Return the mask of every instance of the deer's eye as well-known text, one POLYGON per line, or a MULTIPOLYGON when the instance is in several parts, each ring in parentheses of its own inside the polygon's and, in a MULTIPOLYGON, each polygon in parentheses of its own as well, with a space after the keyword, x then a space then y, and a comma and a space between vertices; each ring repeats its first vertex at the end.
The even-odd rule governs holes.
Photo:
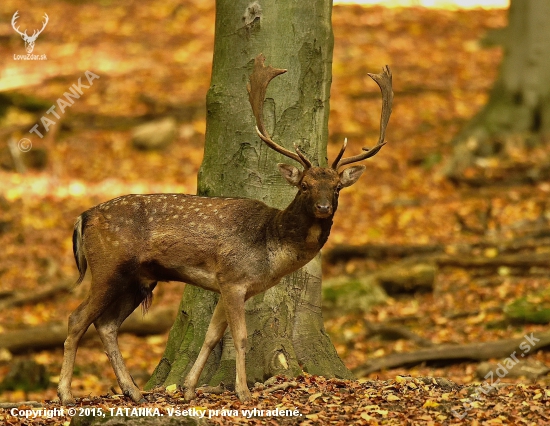
POLYGON ((338 184, 335 189, 335 193, 338 194, 342 188, 341 184, 338 184))
POLYGON ((306 183, 302 182, 301 184, 301 188, 303 191, 307 191, 308 189, 308 187, 306 183))

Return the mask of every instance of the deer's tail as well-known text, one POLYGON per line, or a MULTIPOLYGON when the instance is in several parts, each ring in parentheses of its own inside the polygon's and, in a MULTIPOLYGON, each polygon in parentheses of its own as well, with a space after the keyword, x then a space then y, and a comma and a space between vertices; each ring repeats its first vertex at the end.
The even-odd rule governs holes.
POLYGON ((83 238, 84 213, 77 218, 74 226, 73 239, 73 252, 75 259, 76 264, 80 274, 76 284, 80 284, 84 279, 87 268, 87 262, 83 248, 83 238))

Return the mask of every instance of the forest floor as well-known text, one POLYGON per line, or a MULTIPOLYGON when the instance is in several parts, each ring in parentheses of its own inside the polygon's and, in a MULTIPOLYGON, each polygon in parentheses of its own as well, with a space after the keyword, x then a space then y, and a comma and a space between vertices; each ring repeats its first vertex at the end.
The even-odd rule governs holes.
MULTIPOLYGON (((125 193, 195 192, 197 173, 201 162, 205 129, 205 98, 209 83, 214 31, 214 3, 200 0, 139 2, 130 0, 123 6, 107 3, 50 2, 47 11, 51 21, 36 43, 35 53, 49 52, 47 61, 11 61, 14 54, 24 53, 22 41, 7 25, 0 33, 8 42, 0 44, 0 56, 10 58, 0 65, 0 93, 20 93, 53 103, 88 70, 100 76, 42 138, 32 135, 33 150, 48 153, 46 168, 19 173, 10 169, 9 149, 0 150, 0 295, 27 294, 76 279, 71 236, 75 217, 92 206, 125 193), (130 124, 167 114, 178 117, 178 139, 163 151, 137 151, 130 144, 130 124)), ((548 161, 549 148, 519 146, 510 159, 490 159, 465 173, 470 183, 451 183, 440 173, 452 150, 451 139, 485 103, 503 53, 499 48, 482 48, 480 41, 487 31, 506 26, 506 10, 443 11, 420 8, 393 9, 341 5, 333 8, 335 42, 331 104, 329 158, 333 158, 346 136, 350 153, 374 144, 378 134, 380 102, 378 89, 366 75, 389 63, 394 75, 395 105, 382 152, 367 163, 367 172, 358 184, 343 192, 326 252, 343 243, 354 245, 369 243, 384 245, 441 244, 446 255, 466 254, 484 260, 500 256, 501 242, 513 242, 550 229, 549 180, 506 181, 506 172, 530 169, 536 161, 548 161)), ((476 398, 475 388, 483 382, 476 376, 477 362, 467 362, 423 364, 375 372, 348 382, 305 375, 271 393, 256 390, 254 402, 242 406, 232 393, 205 395, 189 406, 182 403, 178 393, 149 393, 150 406, 166 410, 171 407, 222 410, 296 408, 301 416, 286 419, 272 413, 253 419, 214 416, 213 422, 284 424, 349 424, 350 419, 367 424, 458 424, 463 413, 471 424, 550 424, 548 378, 503 377, 504 386, 476 398)), ((341 358, 353 370, 371 360, 418 349, 414 340, 370 338, 364 322, 400 324, 433 344, 489 342, 545 332, 548 326, 507 322, 501 307, 515 299, 547 288, 548 268, 517 268, 505 266, 495 268, 439 267, 433 292, 392 298, 367 313, 332 316, 325 324, 341 358)), ((117 389, 116 380, 97 338, 85 341, 79 350, 73 388, 83 408, 131 407, 135 405, 107 391, 117 389)), ((64 322, 85 296, 88 279, 78 288, 35 303, 0 310, 0 334, 54 322, 64 322)), ((0 350, 0 379, 18 359, 31 359, 47 367, 51 386, 41 391, 0 391, 0 401, 42 400, 52 409, 62 356, 62 346, 54 349, 13 354, 0 350)), ((120 337, 121 350, 138 385, 142 388, 161 357, 167 337, 167 333, 142 338, 126 334, 120 337)), ((356 259, 324 266, 324 277, 367 274, 391 263, 392 259, 381 261, 356 259)), ((16 136, 20 139, 42 116, 13 104, 0 119, 0 129, 24 127, 16 136)), ((166 282, 155 290, 154 306, 177 309, 182 284, 166 282)), ((0 410, 0 420, 10 424, 37 424, 48 420, 27 421, 0 410)), ((550 352, 537 349, 528 358, 550 366, 550 352)), ((5 0, 0 8, 3 16, 10 17, 19 2, 5 0)), ((550 250, 547 243, 536 240, 530 251, 542 256, 550 250)), ((33 0, 28 3, 39 21, 42 5, 33 0)), ((68 420, 67 415, 50 420, 52 424, 68 420)))

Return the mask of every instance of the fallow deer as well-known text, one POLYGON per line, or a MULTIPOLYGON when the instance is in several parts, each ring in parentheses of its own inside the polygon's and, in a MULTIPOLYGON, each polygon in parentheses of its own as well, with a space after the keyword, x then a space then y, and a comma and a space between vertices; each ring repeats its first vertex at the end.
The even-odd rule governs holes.
POLYGON ((236 374, 235 391, 241 401, 250 400, 251 394, 247 386, 245 367, 247 336, 244 305, 247 299, 275 285, 286 275, 300 268, 313 259, 327 241, 337 206, 340 189, 354 184, 365 170, 363 165, 352 166, 339 172, 340 167, 372 157, 382 148, 393 99, 391 70, 386 66, 380 74, 368 74, 380 87, 383 101, 378 145, 350 158, 343 158, 346 141, 330 167, 315 167, 297 147, 291 152, 273 141, 266 130, 263 120, 263 105, 267 86, 274 77, 287 71, 264 66, 264 55, 257 55, 248 90, 258 135, 269 147, 300 164, 303 170, 288 164, 278 164, 280 174, 299 191, 286 209, 280 211, 254 199, 194 196, 181 194, 125 195, 98 205, 81 214, 76 221, 73 236, 73 250, 80 276, 77 282, 82 282, 88 265, 91 271, 92 281, 87 299, 71 314, 58 390, 58 394, 63 405, 75 402, 71 390, 71 380, 77 348, 81 337, 92 323, 96 327, 123 393, 136 402, 144 402, 143 396, 127 370, 117 343, 117 333, 121 324, 139 304, 150 305, 153 290, 159 281, 180 281, 219 293, 220 297, 210 322, 202 348, 183 384, 186 400, 193 400, 199 377, 212 350, 222 337, 228 325, 232 334, 236 351, 236 374))

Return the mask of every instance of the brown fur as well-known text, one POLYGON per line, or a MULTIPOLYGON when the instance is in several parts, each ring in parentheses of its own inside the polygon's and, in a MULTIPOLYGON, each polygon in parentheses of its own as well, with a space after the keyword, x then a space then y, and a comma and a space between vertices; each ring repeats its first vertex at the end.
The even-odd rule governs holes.
MULTIPOLYGON (((180 281, 220 293, 222 303, 211 323, 212 335, 218 336, 229 323, 240 351, 244 351, 246 343, 246 329, 244 323, 244 301, 276 284, 282 277, 302 267, 316 255, 327 240, 338 203, 338 193, 343 177, 331 169, 312 168, 302 172, 288 165, 291 174, 300 180, 291 182, 300 188, 294 200, 284 211, 272 208, 259 201, 249 199, 205 197, 181 194, 126 195, 100 204, 85 212, 77 219, 73 236, 73 250, 81 281, 89 267, 92 278, 89 296, 70 317, 68 337, 58 393, 63 403, 71 402, 70 382, 76 348, 81 335, 94 322, 101 336, 123 392, 138 402, 142 397, 125 368, 116 341, 116 331, 124 319, 141 303, 144 311, 150 307, 154 287, 158 281, 180 281), (237 317, 233 318, 233 310, 239 311, 237 317)), ((187 396, 191 398, 206 355, 202 353, 186 380, 187 396)), ((245 377, 237 377, 237 393, 245 400, 249 394, 245 377)), ((209 352, 211 343, 205 342, 204 351, 209 352)))

